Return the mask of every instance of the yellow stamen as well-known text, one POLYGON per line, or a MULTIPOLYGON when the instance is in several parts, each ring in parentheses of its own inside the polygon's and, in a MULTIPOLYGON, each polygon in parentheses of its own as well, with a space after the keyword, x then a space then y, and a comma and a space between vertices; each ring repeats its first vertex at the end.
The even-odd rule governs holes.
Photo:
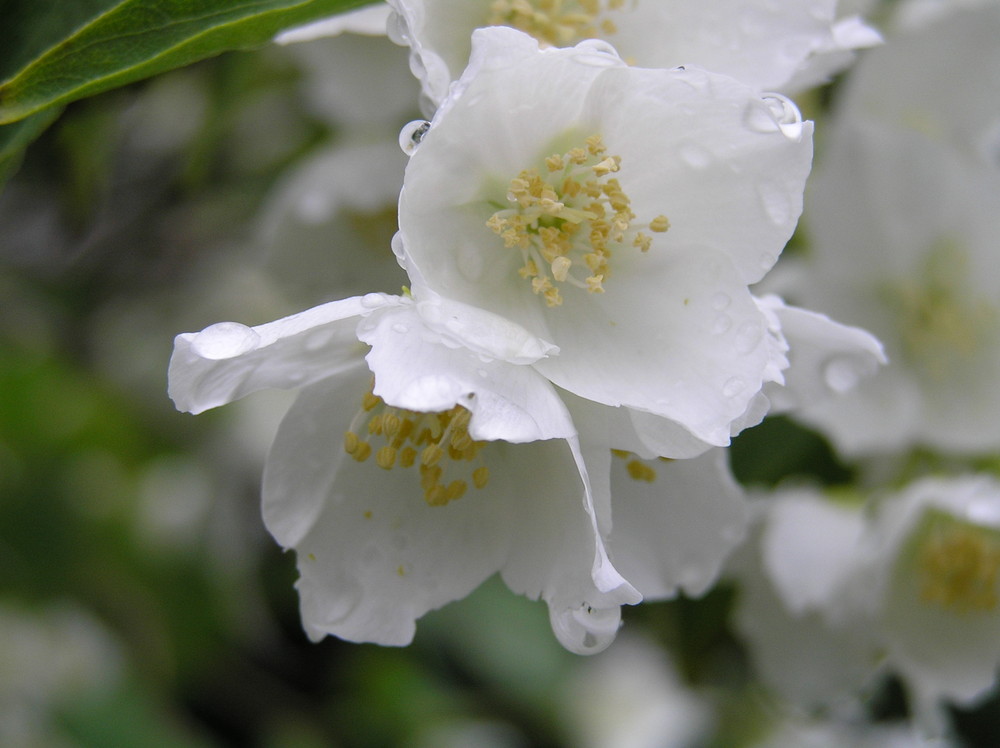
POLYGON ((607 149, 599 133, 585 138, 584 145, 545 157, 544 162, 547 174, 544 178, 537 169, 525 169, 509 181, 507 197, 511 207, 493 212, 485 225, 502 240, 505 248, 518 250, 523 258, 517 274, 530 282, 532 291, 543 298, 547 306, 556 307, 563 303, 566 284, 590 293, 603 293, 611 270, 609 261, 615 249, 634 248, 645 254, 651 249, 654 239, 639 228, 644 228, 655 234, 667 231, 670 224, 666 216, 661 214, 645 225, 635 224, 636 216, 618 179, 610 176, 621 171, 622 159, 616 155, 606 155, 607 149), (547 267, 551 275, 540 272, 547 267))

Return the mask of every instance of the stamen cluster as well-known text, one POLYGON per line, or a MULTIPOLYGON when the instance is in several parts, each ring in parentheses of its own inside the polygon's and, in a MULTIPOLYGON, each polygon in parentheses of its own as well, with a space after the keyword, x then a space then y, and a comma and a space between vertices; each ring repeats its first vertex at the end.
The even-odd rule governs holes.
MULTIPOLYGON (((613 21, 607 18, 598 20, 602 8, 599 0, 495 0, 491 6, 491 14, 488 19, 488 25, 503 25, 518 29, 533 36, 540 42, 553 46, 567 46, 584 39, 596 38, 601 34, 612 34, 618 31, 613 21)), ((624 6, 626 0, 609 0, 606 10, 617 10, 624 6)))
POLYGON ((365 462, 374 452, 376 465, 386 470, 418 466, 425 501, 431 506, 443 506, 465 495, 469 481, 461 479, 446 480, 447 468, 453 463, 479 463, 469 473, 469 479, 477 489, 483 488, 489 481, 489 470, 479 454, 486 442, 473 440, 467 430, 472 416, 470 410, 458 405, 444 412, 422 413, 389 406, 369 389, 362 400, 362 407, 344 437, 344 450, 358 462, 365 462), (373 449, 372 440, 382 445, 373 449))
POLYGON ((960 613, 994 611, 1000 602, 997 591, 998 575, 1000 571, 1000 544, 975 527, 956 526, 936 531, 926 540, 920 552, 919 563, 921 578, 921 600, 960 613))
POLYGON ((604 293, 604 280, 610 275, 609 261, 614 250, 628 246, 647 252, 652 244, 652 236, 637 229, 644 228, 654 232, 665 232, 670 225, 666 215, 659 215, 647 224, 636 225, 628 196, 623 192, 618 179, 610 176, 621 170, 620 156, 607 156, 600 134, 587 137, 583 147, 576 147, 563 154, 553 154, 545 159, 545 177, 534 168, 523 170, 510 182, 506 199, 517 206, 496 211, 485 224, 504 241, 505 247, 520 249, 523 262, 517 273, 530 282, 533 292, 544 297, 547 306, 556 307, 564 302, 557 283, 567 283, 592 293, 604 293), (572 273, 577 268, 587 276, 581 280, 572 273))

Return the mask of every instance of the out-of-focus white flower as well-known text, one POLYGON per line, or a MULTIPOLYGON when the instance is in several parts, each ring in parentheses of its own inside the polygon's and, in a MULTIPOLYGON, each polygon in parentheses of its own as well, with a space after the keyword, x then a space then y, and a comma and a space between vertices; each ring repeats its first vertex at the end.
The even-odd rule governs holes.
POLYGON ((293 44, 338 36, 345 33, 351 33, 369 35, 385 35, 391 8, 384 2, 376 2, 365 7, 308 24, 287 30, 277 35, 274 40, 277 44, 293 44))
POLYGON ((759 90, 789 90, 791 81, 811 86, 849 62, 849 50, 878 43, 879 35, 855 17, 837 18, 837 0, 786 0, 780 3, 688 0, 592 0, 557 2, 539 0, 389 0, 395 12, 389 23, 389 35, 412 49, 411 66, 432 106, 444 100, 450 83, 458 78, 470 58, 470 38, 474 29, 491 25, 509 26, 531 34, 545 46, 567 47, 586 39, 601 39, 615 46, 625 61, 642 67, 671 68, 680 65, 696 65, 740 79, 759 90))
POLYGON ((764 680, 785 697, 806 704, 833 703, 861 687, 882 669, 894 672, 904 680, 919 722, 933 732, 945 732, 946 726, 938 711, 945 700, 970 707, 994 688, 1000 656, 1000 482, 982 475, 957 478, 926 478, 893 495, 882 497, 873 513, 834 503, 809 490, 786 492, 770 502, 764 513, 758 556, 745 558, 738 575, 745 584, 736 620, 764 680))
POLYGON ((582 748, 680 748, 696 744, 709 727, 711 712, 708 702, 684 686, 664 651, 645 639, 624 635, 615 647, 593 659, 582 662, 573 673, 565 691, 564 720, 572 745, 582 748))
POLYGON ((749 645, 749 652, 760 680, 784 699, 808 707, 823 706, 846 710, 854 693, 871 679, 877 665, 878 646, 868 626, 835 626, 829 619, 829 612, 834 610, 838 624, 851 617, 844 614, 843 587, 866 524, 860 508, 831 503, 810 489, 787 490, 756 505, 761 511, 753 541, 747 544, 730 566, 739 581, 741 592, 735 615, 736 627, 749 645))
MULTIPOLYGON (((509 28, 477 29, 472 63, 429 125, 403 132, 416 138, 400 199, 400 232, 394 246, 421 297, 446 299, 465 308, 453 321, 477 308, 513 321, 547 353, 532 364, 557 385, 582 398, 670 419, 682 440, 725 446, 734 430, 759 419, 763 386, 782 381, 787 346, 781 332, 782 304, 758 303, 747 289, 772 266, 795 225, 811 156, 811 127, 785 98, 762 97, 739 81, 700 70, 643 70, 629 67, 604 43, 590 40, 573 48, 540 50, 534 39, 509 28)), ((657 450, 659 456, 690 456, 690 445, 677 443, 657 450)), ((879 347, 866 337, 864 359, 879 347)))
POLYGON ((865 589, 869 596, 861 602, 878 621, 889 665, 902 675, 919 706, 927 708, 943 698, 965 706, 972 705, 994 688, 1000 656, 1000 483, 983 475, 949 479, 923 479, 880 505, 870 533, 865 537, 851 585, 865 589))
POLYGON ((1000 5, 976 11, 957 12, 931 28, 892 39, 885 47, 871 51, 854 71, 843 94, 839 115, 828 133, 827 150, 811 184, 806 219, 812 240, 811 253, 794 282, 779 290, 841 320, 872 330, 886 345, 890 367, 833 404, 820 404, 804 413, 806 420, 830 435, 842 452, 855 455, 924 445, 951 452, 979 453, 1000 448, 1000 390, 995 386, 1000 370, 1000 266, 996 261, 996 238, 1000 225, 1000 45, 1000 5))
POLYGON ((318 303, 373 291, 396 292, 406 283, 406 277, 389 248, 392 237, 397 228, 396 209, 405 161, 393 139, 379 143, 341 143, 316 153, 280 180, 263 206, 255 241, 260 251, 261 269, 273 286, 287 297, 287 312, 302 308, 303 302, 318 303))
MULTIPOLYGON (((619 625, 619 605, 640 599, 609 562, 596 525, 592 496, 570 416, 552 386, 530 367, 488 360, 459 345, 445 332, 424 325, 411 300, 373 294, 325 305, 257 328, 222 322, 199 333, 178 335, 170 372, 170 393, 180 409, 198 413, 263 388, 303 388, 278 432, 264 473, 264 517, 269 529, 283 546, 297 550, 303 622, 311 638, 332 634, 351 640, 405 645, 413 636, 416 619, 426 612, 465 595, 498 570, 512 590, 548 601, 554 630, 563 644, 577 653, 597 651, 612 641, 619 625)), ((511 333, 499 325, 480 334, 499 336, 511 333)))
POLYGON ((3 634, 0 650, 0 741, 6 746, 63 745, 65 737, 61 735, 53 712, 78 698, 93 698, 116 687, 122 677, 122 655, 118 643, 90 614, 70 603, 59 603, 40 610, 31 610, 5 605, 0 608, 0 630, 3 634))

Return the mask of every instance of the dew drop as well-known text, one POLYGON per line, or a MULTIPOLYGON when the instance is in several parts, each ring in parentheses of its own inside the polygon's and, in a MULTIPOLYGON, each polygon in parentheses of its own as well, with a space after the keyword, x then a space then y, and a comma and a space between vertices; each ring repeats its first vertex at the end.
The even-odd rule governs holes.
POLYGON ((477 370, 477 375, 482 378, 484 379, 488 378, 489 374, 487 370, 485 369, 481 369, 481 368, 477 370))
POLYGON ((423 120, 414 120, 405 125, 402 129, 399 136, 399 144, 402 151, 408 156, 412 156, 415 152, 431 127, 430 122, 423 120))
POLYGON ((206 359, 217 360, 227 359, 240 355, 256 348, 260 340, 259 335, 251 328, 235 322, 221 322, 207 327, 195 336, 191 343, 191 347, 194 353, 206 359))
POLYGON ((834 356, 824 363, 822 369, 822 374, 825 382, 834 392, 843 393, 853 389, 859 382, 861 375, 855 361, 847 356, 834 356))
POLYGON ((722 392, 725 397, 730 398, 735 397, 745 390, 746 386, 746 381, 739 377, 733 377, 725 382, 722 392))
POLYGON ((713 157, 712 153, 698 143, 690 142, 682 144, 679 148, 679 156, 682 161, 692 168, 700 170, 705 169, 713 161, 713 157))
POLYGON ((602 609, 595 609, 585 603, 578 606, 570 607, 557 611, 550 607, 550 623, 557 638, 566 649, 577 654, 594 654, 607 648, 615 638, 621 622, 621 615, 619 606, 602 609))
POLYGON ((405 20, 398 12, 392 12, 388 19, 386 32, 389 39, 396 44, 402 46, 409 46, 410 41, 409 30, 405 20))
POLYGON ((795 104, 782 94, 773 93, 763 95, 762 100, 770 111, 780 131, 790 140, 797 141, 801 139, 803 128, 801 114, 795 104))
POLYGON ((726 293, 719 292, 714 294, 711 300, 712 308, 718 311, 725 309, 730 305, 731 301, 730 297, 726 293))
POLYGON ((749 102, 744 112, 743 120, 746 127, 754 132, 763 133, 771 133, 779 131, 779 125, 766 103, 761 100, 754 99, 749 102))
POLYGON ((758 195, 767 217, 777 226, 784 226, 790 223, 795 216, 790 194, 780 185, 774 182, 764 181, 757 186, 758 195))
POLYGON ((590 59, 588 55, 583 55, 579 58, 581 62, 601 66, 607 66, 621 64, 621 59, 615 47, 607 41, 600 39, 587 39, 578 43, 574 49, 590 53, 597 59, 590 59))
POLYGON ((384 306, 385 302, 385 295, 380 293, 369 293, 362 296, 360 302, 362 307, 369 309, 375 309, 384 306))
POLYGON ((399 334, 405 334, 409 332, 409 327, 402 323, 397 322, 392 325, 392 330, 399 334))
POLYGON ((735 335, 734 346, 737 352, 743 354, 749 353, 757 347, 762 335, 762 329, 760 323, 750 322, 745 322, 740 326, 735 335))
POLYGON ((711 330, 713 334, 720 335, 728 331, 732 325, 732 320, 728 315, 723 313, 716 316, 715 320, 713 322, 711 330))

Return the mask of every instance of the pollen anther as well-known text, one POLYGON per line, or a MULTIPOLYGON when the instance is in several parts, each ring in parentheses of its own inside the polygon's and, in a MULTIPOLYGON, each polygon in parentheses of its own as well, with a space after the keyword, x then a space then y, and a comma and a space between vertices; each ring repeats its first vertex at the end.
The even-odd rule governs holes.
POLYGON ((533 292, 543 298, 548 307, 562 305, 564 289, 556 284, 566 284, 591 293, 603 293, 605 283, 610 274, 610 258, 618 249, 637 248, 644 254, 653 246, 653 237, 640 228, 655 233, 666 232, 671 224, 665 215, 659 215, 647 224, 637 224, 627 196, 618 179, 610 176, 621 171, 622 158, 616 155, 606 155, 607 149, 600 135, 596 133, 586 138, 583 145, 544 158, 546 176, 533 168, 525 169, 509 181, 506 197, 511 207, 493 212, 485 226, 502 239, 505 248, 518 250, 523 258, 517 275, 529 281, 533 292))

